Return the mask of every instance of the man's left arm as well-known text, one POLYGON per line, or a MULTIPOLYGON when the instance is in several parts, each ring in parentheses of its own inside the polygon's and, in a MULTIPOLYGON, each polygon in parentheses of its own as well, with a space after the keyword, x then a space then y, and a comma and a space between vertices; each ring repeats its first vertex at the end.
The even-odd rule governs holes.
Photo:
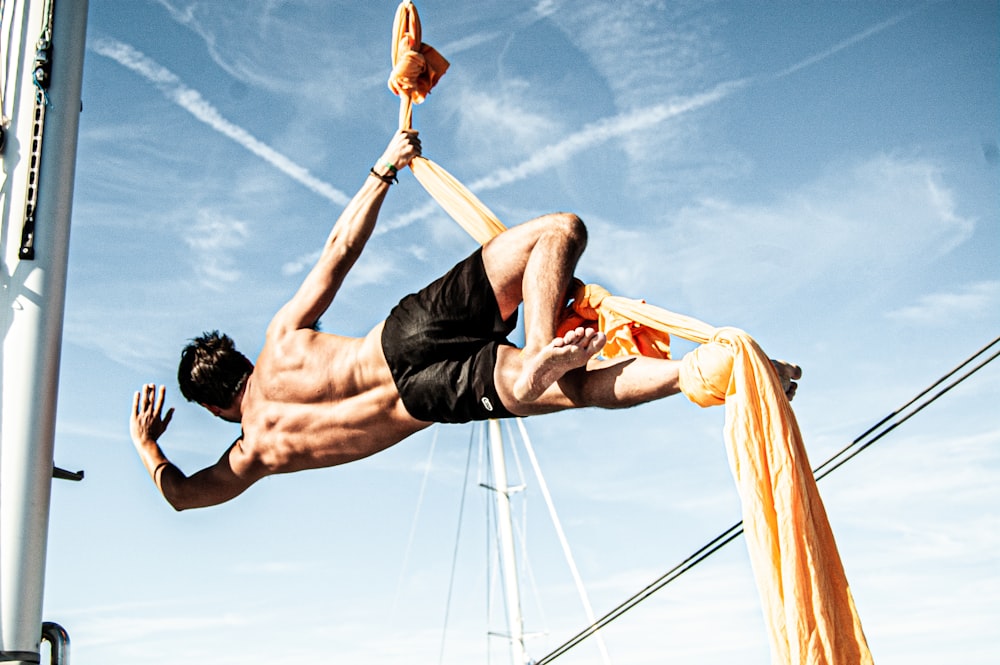
POLYGON ((168 503, 177 511, 220 504, 238 496, 257 480, 267 474, 267 470, 244 452, 240 441, 235 442, 216 463, 188 477, 165 456, 158 442, 159 437, 164 433, 173 415, 173 408, 162 414, 166 387, 148 384, 134 395, 130 420, 130 434, 139 456, 154 483, 168 503))
POLYGON ((413 158, 420 155, 420 142, 415 130, 397 132, 358 191, 339 217, 325 243, 320 257, 292 299, 281 308, 268 327, 268 334, 312 327, 331 304, 344 279, 359 257, 374 228, 383 201, 396 171, 404 169, 413 158))

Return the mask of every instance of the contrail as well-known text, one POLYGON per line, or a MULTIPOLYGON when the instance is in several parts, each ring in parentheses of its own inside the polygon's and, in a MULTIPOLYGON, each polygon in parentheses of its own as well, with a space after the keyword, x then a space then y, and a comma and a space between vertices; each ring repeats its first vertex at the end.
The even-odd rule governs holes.
POLYGON ((791 66, 772 75, 771 79, 777 79, 785 77, 828 58, 835 54, 880 32, 899 23, 914 13, 917 9, 913 9, 901 13, 844 40, 822 52, 811 56, 791 66))
POLYGON ((485 191, 499 188, 545 171, 566 161, 575 155, 607 141, 639 131, 687 113, 719 102, 746 85, 745 79, 721 83, 708 91, 650 107, 641 108, 597 121, 557 142, 541 148, 527 159, 512 167, 498 170, 472 183, 470 189, 485 191))
MULTIPOLYGON (((710 90, 666 103, 634 110, 595 122, 557 142, 543 147, 518 164, 508 168, 500 169, 469 184, 471 191, 490 191, 520 181, 558 165, 593 146, 658 124, 665 121, 718 102, 753 83, 754 78, 722 82, 710 90)), ((93 41, 93 50, 136 72, 158 87, 166 97, 212 128, 235 141, 316 193, 341 206, 346 206, 350 197, 331 185, 317 179, 304 168, 262 143, 240 127, 228 121, 196 91, 184 85, 177 76, 132 47, 112 39, 105 38, 93 41)), ((911 10, 892 17, 768 77, 762 77, 755 80, 783 78, 824 60, 845 49, 904 20, 916 10, 911 10)), ((388 226, 398 228, 430 215, 437 207, 428 204, 391 221, 388 226)))
MULTIPOLYGON (((490 191, 520 181, 566 162, 575 155, 607 141, 650 127, 692 111, 717 103, 748 84, 750 80, 743 79, 720 83, 709 91, 676 99, 670 102, 623 113, 594 122, 557 142, 543 147, 518 164, 508 168, 499 169, 467 185, 468 189, 473 192, 490 191)), ((432 201, 427 204, 397 216, 381 224, 376 234, 399 229, 442 210, 432 201)))
POLYGON ((96 53, 109 58, 140 75, 159 89, 167 99, 189 112, 197 119, 216 131, 226 136, 286 174, 315 193, 340 206, 346 206, 351 197, 329 184, 316 178, 305 168, 263 143, 241 127, 225 119, 212 104, 207 101, 195 90, 188 87, 173 73, 129 45, 109 38, 101 38, 93 41, 90 46, 96 53))
MULTIPOLYGON (((669 103, 637 109, 595 122, 556 143, 545 146, 520 163, 512 167, 499 170, 472 183, 469 189, 483 191, 496 189, 544 171, 597 144, 653 126, 670 119, 718 102, 753 83, 755 79, 740 79, 720 83, 710 90, 687 97, 676 99, 669 103)), ((771 76, 772 79, 785 77, 813 65, 906 19, 917 10, 909 10, 881 22, 817 54, 811 56, 771 76)))

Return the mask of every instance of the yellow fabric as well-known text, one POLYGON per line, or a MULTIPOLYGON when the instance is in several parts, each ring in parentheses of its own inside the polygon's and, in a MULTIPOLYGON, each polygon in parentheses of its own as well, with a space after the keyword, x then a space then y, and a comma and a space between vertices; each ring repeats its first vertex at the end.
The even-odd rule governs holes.
MULTIPOLYGON (((403 130, 412 129, 412 105, 422 103, 449 67, 449 62, 432 47, 422 42, 422 31, 418 11, 412 2, 405 0, 398 7, 394 18, 391 47, 393 68, 387 85, 400 99, 399 128, 403 130)), ((409 163, 414 176, 435 200, 471 235, 482 244, 507 228, 480 200, 443 168, 426 158, 418 157, 409 163)))
POLYGON ((409 165, 415 177, 436 202, 478 242, 484 244, 506 229, 505 225, 468 189, 439 165, 423 157, 417 157, 409 165))
MULTIPOLYGON (((605 302, 608 298, 614 298, 606 289, 594 284, 586 285, 579 283, 573 294, 573 300, 561 320, 558 333, 562 334, 575 327, 593 327, 602 331, 607 336, 607 342, 601 353, 606 357, 611 358, 632 355, 642 355, 652 357, 669 359, 671 355, 669 333, 659 327, 646 325, 627 315, 610 305, 616 300, 605 302)), ((629 301, 635 308, 646 304, 640 301, 629 301)))
POLYGON ((708 340, 681 360, 681 390, 693 401, 703 406, 725 404, 725 438, 730 465, 742 500, 745 536, 769 632, 773 663, 840 665, 871 664, 872 660, 842 564, 793 411, 782 390, 781 383, 768 357, 747 333, 731 327, 712 330, 708 340))
MULTIPOLYGON (((774 663, 792 665, 870 665, 872 660, 793 411, 768 357, 746 333, 734 328, 721 328, 635 300, 613 296, 596 284, 577 289, 566 325, 594 321, 608 337, 605 355, 640 354, 670 358, 670 333, 702 345, 681 359, 680 382, 683 393, 700 406, 725 405, 724 433, 729 461, 742 501, 746 541, 763 606, 774 663)), ((419 182, 465 230, 483 245, 506 228, 471 192, 439 166, 421 157, 410 164, 419 182)), ((393 65, 397 65, 397 54, 423 50, 418 16, 410 0, 403 0, 394 26, 393 65)), ((411 102, 421 102, 439 77, 427 76, 429 87, 398 85, 397 94, 401 94, 400 128, 411 127, 411 102)))
POLYGON ((423 43, 419 15, 414 3, 404 0, 397 9, 394 20, 391 48, 393 69, 388 82, 389 88, 401 99, 400 120, 400 129, 409 129, 411 125, 412 104, 421 104, 449 67, 449 62, 432 47, 423 43))

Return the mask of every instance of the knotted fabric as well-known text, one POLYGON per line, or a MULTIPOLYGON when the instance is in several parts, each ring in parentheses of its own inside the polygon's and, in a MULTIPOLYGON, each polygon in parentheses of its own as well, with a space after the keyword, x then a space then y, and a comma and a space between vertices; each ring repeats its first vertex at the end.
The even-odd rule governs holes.
MULTIPOLYGON (((640 354, 669 359, 671 333, 702 345, 681 359, 680 390, 700 406, 725 405, 724 434, 729 461, 742 501, 746 541, 761 599, 772 651, 772 663, 786 665, 870 665, 872 660, 794 414, 771 362, 752 338, 736 328, 721 328, 635 300, 614 296, 595 284, 577 288, 562 327, 594 324, 609 337, 603 353, 608 357, 640 354)), ((393 45, 394 80, 400 70, 399 82, 389 84, 401 98, 400 129, 411 129, 412 103, 422 101, 444 71, 431 64, 437 52, 422 44, 419 18, 410 0, 404 0, 397 11, 393 45), (411 52, 424 56, 421 62, 411 52)), ((411 162, 411 169, 422 186, 470 235, 483 245, 507 228, 471 191, 439 166, 420 156, 411 162)))
MULTIPOLYGON (((408 0, 404 0, 398 7, 394 19, 391 48, 393 69, 388 82, 389 87, 400 99, 399 130, 412 130, 412 105, 421 103, 448 69, 449 62, 432 47, 422 42, 422 29, 416 6, 408 0)), ((468 189, 439 165, 421 156, 410 161, 411 170, 418 181, 440 206, 482 245, 506 229, 503 223, 468 189)))
MULTIPOLYGON (((579 327, 592 327, 603 332, 608 340, 601 353, 609 358, 633 355, 640 355, 659 358, 670 358, 670 336, 667 332, 637 322, 612 306, 614 297, 604 288, 595 284, 586 284, 578 283, 571 302, 561 317, 558 334, 563 335, 569 330, 579 327)), ((639 306, 645 304, 640 301, 632 301, 632 305, 639 306)))
POLYGON ((422 42, 422 32, 419 16, 415 5, 407 0, 398 6, 394 20, 392 40, 392 70, 388 83, 389 88, 401 98, 400 121, 400 129, 410 129, 412 122, 412 104, 421 104, 449 67, 449 62, 432 47, 422 42))

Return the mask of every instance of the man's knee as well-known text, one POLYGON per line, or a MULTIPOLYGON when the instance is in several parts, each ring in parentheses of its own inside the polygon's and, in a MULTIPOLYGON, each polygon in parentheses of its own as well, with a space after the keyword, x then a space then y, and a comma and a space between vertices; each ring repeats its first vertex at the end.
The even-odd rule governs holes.
POLYGON ((547 216, 547 220, 549 228, 556 231, 561 235, 582 248, 586 246, 587 240, 587 230, 585 225, 581 218, 573 213, 559 212, 547 216))

